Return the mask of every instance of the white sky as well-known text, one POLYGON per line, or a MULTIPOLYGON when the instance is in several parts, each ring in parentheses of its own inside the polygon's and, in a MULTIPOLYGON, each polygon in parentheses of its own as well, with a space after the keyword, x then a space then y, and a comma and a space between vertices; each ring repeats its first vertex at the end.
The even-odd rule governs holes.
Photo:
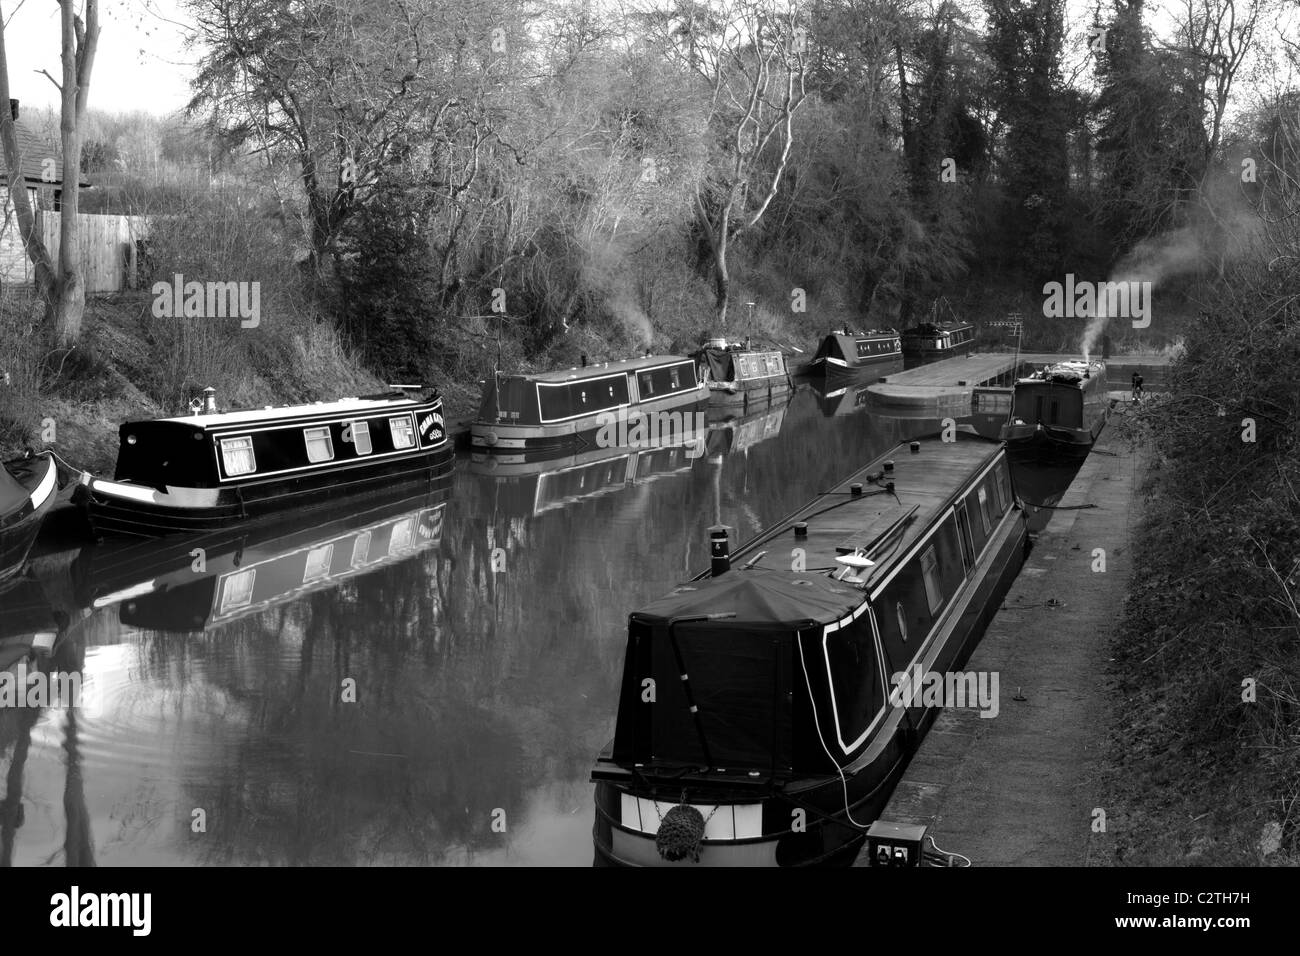
MULTIPOLYGON (((176 0, 101 0, 100 37, 91 79, 89 108, 111 112, 145 111, 157 114, 168 114, 182 107, 189 98, 189 81, 194 66, 184 48, 184 31, 166 20, 186 20, 176 0)), ((44 69, 57 79, 61 77, 59 10, 51 0, 0 0, 6 24, 5 34, 11 96, 20 100, 22 110, 58 105, 59 92, 54 85, 37 71, 44 69)))
MULTIPOLYGON (((184 48, 186 14, 180 10, 180 0, 101 0, 101 36, 91 82, 90 108, 112 112, 140 110, 163 115, 180 109, 188 99, 194 59, 184 48)), ((44 69, 57 78, 60 74, 60 29, 57 5, 49 0, 0 0, 6 20, 6 43, 9 60, 11 95, 19 99, 25 109, 58 105, 58 90, 36 71, 44 69)), ((1097 0, 1067 0, 1067 77, 1086 60, 1084 33, 1092 20, 1097 0)), ((1148 0, 1148 21, 1158 33, 1167 33, 1171 20, 1168 11, 1180 9, 1185 0, 1148 0)), ((1292 36, 1296 8, 1293 0, 1280 0, 1279 13, 1292 36)), ((975 0, 965 0, 978 21, 983 14, 975 0)), ((1278 22, 1259 32, 1271 41, 1278 22)), ((1110 0, 1102 0, 1103 11, 1110 11, 1110 0)))

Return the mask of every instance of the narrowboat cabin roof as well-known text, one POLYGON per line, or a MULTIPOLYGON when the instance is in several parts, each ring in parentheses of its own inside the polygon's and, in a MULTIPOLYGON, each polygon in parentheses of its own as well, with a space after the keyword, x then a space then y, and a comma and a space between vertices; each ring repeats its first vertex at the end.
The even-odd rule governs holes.
POLYGON ((148 421, 154 421, 188 425, 206 429, 250 423, 341 414, 352 412, 359 414, 392 409, 403 410, 427 403, 433 396, 413 400, 399 391, 382 396, 350 397, 330 402, 319 402, 285 406, 269 406, 259 409, 251 409, 220 413, 186 415, 148 421))
MULTIPOLYGON (((858 474, 877 478, 866 482, 861 495, 839 492, 820 496, 797 514, 732 552, 731 571, 717 578, 701 577, 632 615, 635 619, 680 616, 694 610, 704 613, 734 612, 737 620, 750 620, 749 614, 760 613, 760 620, 802 620, 825 623, 834 620, 843 607, 838 602, 846 587, 855 605, 862 600, 861 588, 869 591, 881 585, 955 499, 968 490, 968 484, 996 461, 1002 449, 1001 442, 959 431, 954 442, 944 442, 937 436, 918 440, 919 450, 913 453, 904 441, 874 460, 858 474), (724 602, 749 591, 734 592, 732 582, 756 571, 772 572, 755 578, 778 583, 769 607, 729 606, 724 602), (836 559, 863 548, 875 565, 857 572, 862 581, 852 586, 832 580, 826 572, 842 572, 847 566, 836 559), (804 549, 807 572, 790 572, 790 548, 804 549), (796 521, 807 522, 807 536, 796 539, 791 529, 796 521), (882 471, 886 460, 894 462, 892 474, 882 471), (893 494, 885 490, 888 481, 894 482, 893 494), (800 605, 798 597, 806 592, 807 599, 800 605)), ((995 494, 1011 495, 1010 485, 995 494)))
POLYGON ((537 373, 519 373, 512 375, 501 375, 502 378, 510 377, 549 383, 560 383, 598 377, 614 372, 628 372, 681 363, 692 362, 689 357, 678 355, 656 355, 646 357, 632 358, 585 366, 537 373))

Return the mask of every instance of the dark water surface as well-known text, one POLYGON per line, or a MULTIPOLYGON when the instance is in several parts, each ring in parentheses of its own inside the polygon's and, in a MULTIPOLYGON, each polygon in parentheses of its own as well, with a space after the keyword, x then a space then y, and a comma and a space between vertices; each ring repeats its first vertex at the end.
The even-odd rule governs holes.
MULTIPOLYGON (((48 667, 85 674, 88 707, 0 708, 0 863, 19 865, 284 864, 591 864, 592 805, 588 769, 612 732, 627 613, 708 565, 707 527, 719 521, 733 528, 733 543, 744 540, 904 437, 936 429, 939 421, 888 417, 868 408, 854 389, 825 398, 805 388, 787 405, 714 429, 702 457, 670 448, 521 467, 460 459, 449 486, 429 493, 402 491, 360 514, 250 537, 208 542, 201 574, 184 542, 89 546, 33 562, 22 594, 0 608, 0 637, 55 628, 59 637, 48 667)), ((1029 501, 1053 503, 1075 469, 1018 466, 1018 491, 1029 501)))

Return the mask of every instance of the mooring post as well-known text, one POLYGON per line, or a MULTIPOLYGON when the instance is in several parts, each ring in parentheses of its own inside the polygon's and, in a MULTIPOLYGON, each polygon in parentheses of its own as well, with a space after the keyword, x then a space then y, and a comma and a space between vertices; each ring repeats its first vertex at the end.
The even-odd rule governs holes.
POLYGON ((729 535, 729 527, 721 525, 714 525, 709 528, 711 557, 711 576, 716 577, 730 570, 729 535))

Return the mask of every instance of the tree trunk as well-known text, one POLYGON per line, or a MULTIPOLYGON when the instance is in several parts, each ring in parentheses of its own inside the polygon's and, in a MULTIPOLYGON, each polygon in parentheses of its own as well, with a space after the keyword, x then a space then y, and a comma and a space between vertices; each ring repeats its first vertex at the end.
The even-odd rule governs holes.
POLYGON ((47 314, 51 313, 54 343, 58 347, 71 347, 80 336, 85 303, 85 287, 80 273, 81 247, 77 218, 79 211, 79 176, 82 145, 80 121, 84 115, 90 74, 98 32, 97 16, 94 2, 87 2, 88 32, 81 24, 71 0, 61 0, 62 38, 61 142, 63 157, 63 180, 60 231, 59 274, 55 294, 47 300, 47 314))

